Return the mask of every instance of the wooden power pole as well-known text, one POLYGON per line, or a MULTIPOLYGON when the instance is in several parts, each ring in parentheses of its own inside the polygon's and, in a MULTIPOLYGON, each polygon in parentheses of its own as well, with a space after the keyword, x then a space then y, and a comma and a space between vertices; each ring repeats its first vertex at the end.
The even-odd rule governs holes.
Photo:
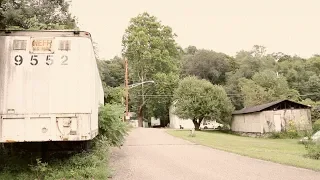
POLYGON ((129 93, 128 78, 128 61, 125 57, 125 81, 126 97, 125 103, 126 105, 126 119, 129 115, 129 108, 128 103, 129 93))

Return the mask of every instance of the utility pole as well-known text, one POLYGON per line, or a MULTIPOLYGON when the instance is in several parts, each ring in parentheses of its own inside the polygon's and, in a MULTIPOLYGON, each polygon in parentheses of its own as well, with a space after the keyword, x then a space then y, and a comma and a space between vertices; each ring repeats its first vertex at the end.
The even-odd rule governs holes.
POLYGON ((125 81, 126 97, 126 103, 125 101, 126 107, 126 119, 129 115, 129 111, 128 102, 129 93, 128 78, 128 61, 126 57, 125 59, 125 81))

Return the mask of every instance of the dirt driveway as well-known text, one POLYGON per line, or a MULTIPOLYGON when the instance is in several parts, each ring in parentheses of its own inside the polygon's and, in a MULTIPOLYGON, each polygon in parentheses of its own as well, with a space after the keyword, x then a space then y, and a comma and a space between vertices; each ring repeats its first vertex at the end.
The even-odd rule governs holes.
POLYGON ((122 149, 114 148, 111 157, 111 166, 115 169, 115 173, 112 179, 117 180, 320 180, 320 172, 316 172, 309 170, 292 167, 242 156, 226 152, 195 144, 172 136, 168 134, 162 129, 135 128, 131 131, 122 149))

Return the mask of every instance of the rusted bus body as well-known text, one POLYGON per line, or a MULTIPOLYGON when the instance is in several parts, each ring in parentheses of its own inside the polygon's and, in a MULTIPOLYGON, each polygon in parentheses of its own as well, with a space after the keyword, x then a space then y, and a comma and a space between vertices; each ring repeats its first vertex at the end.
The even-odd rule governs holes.
POLYGON ((104 94, 91 39, 91 35, 87 32, 63 31, 0 31, 0 143, 15 142, 34 142, 57 141, 81 141, 90 140, 98 135, 98 109, 100 105, 104 103, 104 94))

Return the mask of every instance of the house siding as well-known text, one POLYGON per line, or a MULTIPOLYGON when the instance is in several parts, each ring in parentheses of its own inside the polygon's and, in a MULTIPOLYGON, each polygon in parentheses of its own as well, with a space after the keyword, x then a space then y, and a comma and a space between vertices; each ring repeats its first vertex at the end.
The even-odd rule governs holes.
POLYGON ((260 112, 258 112, 256 113, 244 114, 234 115, 232 123, 232 131, 241 132, 255 132, 260 133, 261 131, 260 116, 260 112))
POLYGON ((280 115, 281 119, 281 130, 284 131, 289 124, 290 120, 294 122, 295 125, 298 130, 308 130, 312 129, 311 117, 311 113, 309 109, 292 109, 294 110, 288 109, 284 109, 286 110, 270 111, 265 111, 261 113, 261 122, 263 126, 263 131, 266 132, 273 132, 275 129, 274 115, 280 115))

